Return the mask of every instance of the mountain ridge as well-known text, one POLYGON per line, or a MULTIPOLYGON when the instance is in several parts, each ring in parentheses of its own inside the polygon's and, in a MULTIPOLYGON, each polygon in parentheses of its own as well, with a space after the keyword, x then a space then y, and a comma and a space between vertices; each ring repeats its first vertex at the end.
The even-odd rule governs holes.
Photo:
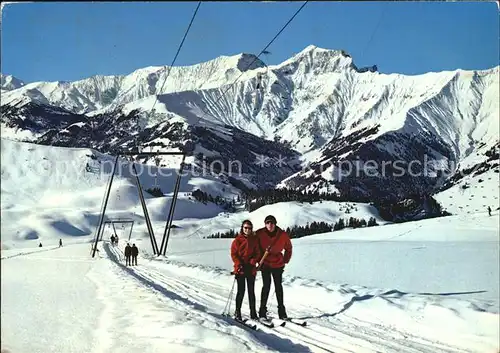
MULTIPOLYGON (((308 53, 315 51, 332 53, 350 58, 353 58, 346 51, 338 49, 329 49, 316 46, 311 44, 289 58, 280 63, 272 65, 267 65, 254 54, 243 52, 231 55, 221 55, 215 58, 206 60, 195 64, 187 65, 176 65, 171 68, 188 68, 204 64, 209 64, 215 61, 234 61, 237 59, 243 59, 250 58, 255 59, 258 64, 260 61, 262 66, 257 65, 244 70, 240 69, 242 72, 265 66, 276 68, 282 67, 298 58, 305 56, 308 53)), ((13 75, 0 73, 1 85, 3 90, 6 81, 14 80, 23 83, 15 89, 28 84, 55 83, 67 84, 70 83, 77 83, 85 80, 118 77, 124 77, 144 72, 148 72, 152 73, 164 70, 171 66, 167 65, 160 66, 147 66, 138 68, 128 73, 113 75, 98 74, 76 80, 38 81, 28 82, 13 75)), ((387 75, 414 76, 419 76, 428 74, 445 73, 475 72, 484 74, 500 72, 500 65, 485 69, 467 69, 457 68, 452 70, 430 71, 422 73, 411 74, 391 73, 381 73, 387 75)), ((364 71, 367 68, 371 68, 374 66, 364 67, 359 67, 352 61, 352 69, 364 71)))
MULTIPOLYGON (((365 197, 377 189, 393 194, 413 192, 429 192, 445 182, 437 177, 393 180, 389 178, 344 181, 347 185, 342 186, 332 165, 343 161, 353 164, 358 160, 395 163, 399 158, 406 163, 423 160, 425 154, 434 164, 431 172, 451 174, 474 153, 483 154, 498 142, 499 92, 499 66, 485 70, 461 70, 434 72, 418 75, 384 74, 378 72, 376 67, 358 68, 349 54, 342 50, 324 49, 311 45, 278 65, 268 65, 253 55, 244 53, 231 56, 223 56, 199 64, 172 68, 166 86, 161 88, 169 67, 146 67, 123 77, 103 76, 71 83, 33 83, 8 91, 2 91, 2 111, 2 129, 24 126, 20 118, 30 115, 30 109, 39 113, 38 104, 57 108, 57 115, 77 115, 72 121, 80 119, 87 134, 101 125, 98 119, 136 119, 121 134, 138 135, 146 129, 161 129, 162 123, 179 124, 184 132, 191 126, 218 130, 228 128, 258 136, 262 148, 265 140, 277 141, 301 154, 303 170, 290 175, 278 173, 284 177, 282 185, 293 185, 298 188, 321 188, 334 182, 343 190, 357 188, 358 194, 352 197, 365 197), (22 108, 31 102, 29 110, 22 108)), ((70 145, 81 133, 72 128, 75 135, 58 136, 58 128, 45 118, 46 130, 37 131, 50 134, 36 138, 47 144, 57 143, 60 138, 70 145)), ((196 142, 218 148, 211 143, 198 137, 196 142)), ((89 137, 86 141, 99 145, 89 137)), ((252 151, 259 153, 257 145, 252 151)))

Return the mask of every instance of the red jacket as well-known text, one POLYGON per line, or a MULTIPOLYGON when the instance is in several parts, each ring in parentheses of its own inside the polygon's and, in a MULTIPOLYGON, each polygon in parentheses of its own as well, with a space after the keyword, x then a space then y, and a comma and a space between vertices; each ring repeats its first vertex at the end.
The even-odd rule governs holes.
POLYGON ((288 234, 280 228, 276 226, 276 231, 273 237, 266 228, 262 228, 256 231, 260 246, 260 250, 263 254, 269 246, 273 244, 264 262, 259 265, 264 265, 273 268, 280 268, 285 266, 290 261, 292 254, 292 244, 288 234), (284 249, 284 254, 282 253, 284 249))
POLYGON ((259 246, 258 238, 255 236, 251 236, 247 237, 241 233, 236 236, 231 245, 231 257, 233 261, 234 265, 234 272, 240 274, 244 272, 239 270, 240 265, 250 265, 252 268, 252 275, 256 276, 256 268, 255 266, 262 256, 259 246))

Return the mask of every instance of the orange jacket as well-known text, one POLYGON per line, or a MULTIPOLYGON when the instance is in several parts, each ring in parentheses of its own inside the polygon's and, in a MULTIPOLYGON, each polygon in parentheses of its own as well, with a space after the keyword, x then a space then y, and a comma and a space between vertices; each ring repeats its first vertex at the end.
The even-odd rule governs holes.
POLYGON ((263 255, 267 248, 272 245, 266 258, 261 265, 267 266, 271 268, 280 268, 285 266, 290 261, 292 254, 292 244, 289 235, 282 229, 276 226, 276 232, 274 236, 271 235, 266 228, 262 228, 256 231, 257 236, 259 240, 260 250, 263 255), (284 256, 283 252, 284 249, 284 256))
POLYGON ((236 236, 231 245, 231 257, 233 261, 234 265, 234 272, 238 274, 244 274, 244 271, 241 270, 240 265, 248 268, 252 268, 251 274, 256 276, 256 268, 255 266, 262 256, 260 251, 258 239, 256 236, 251 236, 247 237, 241 233, 236 236))

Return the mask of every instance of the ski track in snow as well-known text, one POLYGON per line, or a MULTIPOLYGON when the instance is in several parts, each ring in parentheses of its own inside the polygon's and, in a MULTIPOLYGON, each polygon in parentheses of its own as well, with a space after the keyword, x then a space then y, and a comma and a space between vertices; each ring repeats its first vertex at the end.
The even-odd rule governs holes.
MULTIPOLYGON (((210 315, 221 317, 221 314, 211 311, 210 307, 215 304, 218 309, 223 308, 227 299, 227 293, 225 299, 220 288, 214 286, 210 287, 212 291, 207 294, 203 294, 207 286, 200 283, 193 285, 172 277, 167 276, 156 270, 142 266, 126 268, 127 272, 132 273, 139 280, 148 283, 154 288, 163 293, 167 292, 175 294, 179 301, 186 302, 201 314, 206 312, 210 315)), ((299 346, 282 347, 281 343, 274 348, 280 351, 284 351, 308 352, 331 352, 331 350, 325 349, 321 349, 319 345, 312 344, 313 347, 305 348, 312 343, 302 335, 287 335, 287 330, 281 331, 275 329, 267 328, 263 325, 259 325, 259 329, 268 335, 273 334, 285 340, 292 338, 287 336, 296 336, 292 339, 297 342, 299 346), (311 350, 311 348, 319 348, 319 350, 311 350)), ((113 249, 113 254, 114 260, 121 261, 121 255, 117 249, 113 249)), ((274 342, 270 346, 276 346, 274 342)), ((256 336, 261 336, 257 332, 256 336)))
MULTIPOLYGON (((151 287, 156 292, 155 299, 162 306, 160 310, 165 311, 165 307, 169 308, 167 314, 179 317, 184 316, 193 327, 194 332, 200 331, 200 327, 209 331, 201 337, 192 336, 186 328, 186 322, 179 331, 173 330, 171 325, 175 325, 175 320, 161 320, 165 327, 161 334, 172 340, 170 348, 185 351, 194 352, 245 351, 274 351, 307 352, 307 347, 292 343, 286 337, 282 338, 270 332, 266 338, 255 332, 259 339, 252 338, 252 334, 248 332, 243 334, 245 330, 220 314, 214 312, 210 312, 207 308, 186 296, 179 295, 177 292, 160 280, 157 273, 141 269, 142 265, 135 267, 127 267, 122 264, 123 260, 120 252, 116 249, 111 248, 106 244, 105 249, 118 266, 127 272, 119 274, 115 267, 114 271, 121 278, 131 276, 139 281, 148 291, 151 297, 151 287), (183 332, 184 342, 177 338, 181 331, 183 332), (221 338, 226 343, 226 347, 220 343, 221 338), (205 341, 199 339, 205 337, 205 341)), ((130 289, 130 296, 136 297, 137 285, 126 286, 130 289)), ((139 328, 129 328, 129 334, 135 334, 139 328)), ((147 326, 151 327, 154 323, 148 322, 147 326)), ((162 343, 163 351, 167 348, 162 343)), ((138 347, 143 350, 144 346, 138 347)), ((148 352, 153 351, 148 348, 148 352)))
MULTIPOLYGON (((464 350, 434 341, 430 341, 418 336, 398 331, 396 327, 390 327, 370 322, 364 322, 352 317, 346 316, 338 317, 332 315, 324 319, 308 319, 308 327, 302 327, 289 323, 284 327, 268 328, 262 325, 258 325, 259 329, 267 333, 272 333, 284 339, 288 338, 297 343, 309 347, 310 352, 371 352, 375 351, 392 352, 467 352, 464 350)), ((106 244, 110 257, 128 272, 141 281, 163 293, 185 303, 204 316, 208 314, 219 317, 227 300, 228 290, 220 286, 192 277, 181 277, 164 269, 160 271, 150 266, 141 264, 136 267, 126 267, 122 264, 123 260, 119 249, 106 244)), ((289 310, 289 317, 299 317, 301 312, 307 308, 300 310, 289 310)), ((256 287, 257 298, 259 292, 256 287)), ((272 302, 271 296, 269 302, 272 302)))

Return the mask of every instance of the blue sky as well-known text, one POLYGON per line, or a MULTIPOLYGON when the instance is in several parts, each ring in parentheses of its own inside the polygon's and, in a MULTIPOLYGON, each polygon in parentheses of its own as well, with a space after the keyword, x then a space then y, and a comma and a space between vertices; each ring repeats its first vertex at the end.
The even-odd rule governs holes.
MULTIPOLYGON (((262 58, 269 64, 280 63, 311 44, 324 48, 345 50, 352 55, 357 66, 377 64, 380 71, 386 73, 416 74, 434 71, 461 69, 486 69, 499 65, 499 23, 498 8, 495 3, 425 2, 310 2, 270 47, 271 54, 262 58)), ((2 11, 1 72, 11 74, 27 82, 40 81, 70 81, 97 75, 127 74, 142 67, 167 65, 171 63, 197 2, 77 3, 23 3, 6 5, 2 11)), ((187 65, 212 59, 221 55, 232 55, 243 52, 258 54, 300 6, 301 2, 203 2, 175 65, 187 65)))

